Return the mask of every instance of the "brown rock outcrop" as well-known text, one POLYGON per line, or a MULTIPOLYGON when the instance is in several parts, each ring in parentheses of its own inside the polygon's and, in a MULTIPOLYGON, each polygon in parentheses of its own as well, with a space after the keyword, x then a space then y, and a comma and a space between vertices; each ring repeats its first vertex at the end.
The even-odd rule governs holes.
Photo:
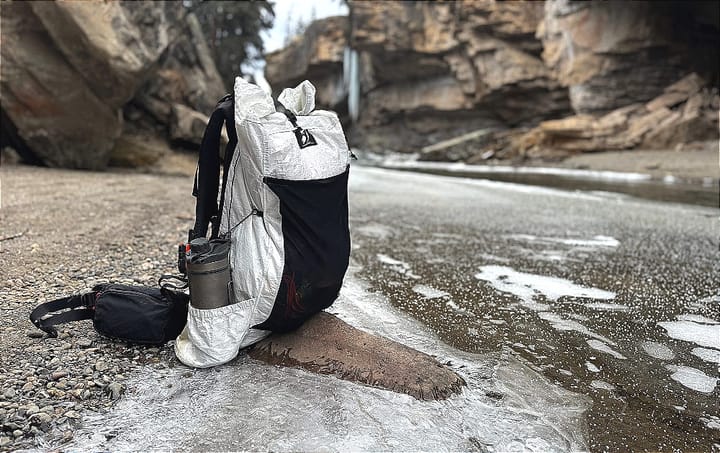
MULTIPOLYGON (((692 69, 691 55, 693 46, 708 45, 692 36, 696 26, 691 16, 703 13, 703 2, 649 2, 548 0, 545 4, 545 17, 537 33, 544 43, 543 58, 559 80, 568 87, 573 108, 578 113, 604 113, 629 104, 648 101, 661 93, 665 87, 692 69)), ((717 46, 706 49, 717 56, 717 46)))
POLYGON ((312 80, 317 89, 316 102, 319 107, 334 109, 346 99, 348 93, 343 83, 343 56, 347 41, 346 37, 349 25, 348 18, 344 16, 338 16, 318 20, 309 25, 304 33, 296 38, 286 47, 266 56, 266 72, 265 76, 277 93, 287 87, 293 87, 306 79, 312 80))
MULTIPOLYGON (((0 98, 7 120, 12 122, 19 137, 42 163, 52 166, 99 169, 105 165, 114 142, 121 132, 122 122, 118 112, 95 94, 79 70, 73 66, 53 44, 52 39, 35 13, 30 2, 5 2, 0 6, 2 10, 0 28, 0 54, 2 58, 0 69, 0 98)), ((3 132, 10 125, 2 124, 3 132)))
MULTIPOLYGON (((377 136, 379 127, 391 133, 381 133, 386 148, 404 151, 417 151, 419 147, 473 130, 485 128, 503 128, 535 124, 551 115, 568 114, 570 109, 567 93, 552 77, 540 58, 541 43, 534 37, 536 26, 543 16, 542 4, 534 2, 465 1, 461 2, 351 2, 352 16, 351 45, 363 55, 363 78, 360 129, 372 129, 377 136)), ((365 140, 360 146, 373 148, 374 144, 365 140)))
POLYGON ((339 378, 407 394, 421 400, 436 400, 445 399, 460 392, 466 384, 462 378, 430 356, 393 341, 364 332, 349 325, 333 315, 321 312, 306 322, 298 329, 289 333, 271 336, 248 349, 249 356, 272 364, 303 368, 317 373, 334 375, 339 378))
POLYGON ((178 112, 186 113, 196 119, 203 111, 207 115, 225 91, 196 18, 176 2, 89 2, 3 2, 0 35, 2 64, 0 68, 0 100, 2 104, 2 144, 15 147, 27 161, 60 167, 102 169, 110 162, 147 162, 130 151, 131 136, 154 136, 166 142, 170 132, 183 144, 199 143, 202 131, 196 139, 197 127, 183 129, 182 125, 195 124, 188 118, 180 118, 178 112), (124 150, 129 152, 127 160, 118 155, 124 150))
POLYGON ((538 127, 521 137, 514 145, 518 154, 545 155, 551 149, 570 153, 641 148, 646 149, 682 149, 685 144, 698 141, 719 139, 718 112, 720 101, 718 94, 704 87, 704 83, 697 74, 692 73, 666 88, 660 96, 644 104, 632 104, 612 111, 604 115, 582 114, 561 119, 542 122, 538 127))

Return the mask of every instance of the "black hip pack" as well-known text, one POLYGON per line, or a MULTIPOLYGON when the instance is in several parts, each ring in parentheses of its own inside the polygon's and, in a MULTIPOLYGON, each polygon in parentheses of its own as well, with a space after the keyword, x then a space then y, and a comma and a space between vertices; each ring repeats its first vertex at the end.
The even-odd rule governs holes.
POLYGON ((166 288, 156 288, 111 284, 103 284, 93 287, 90 292, 63 298, 44 303, 35 308, 30 315, 30 319, 36 327, 46 332, 53 337, 57 336, 57 325, 79 320, 92 319, 95 330, 100 334, 110 338, 139 344, 160 345, 176 338, 185 326, 188 309, 189 296, 182 292, 172 291, 166 288))

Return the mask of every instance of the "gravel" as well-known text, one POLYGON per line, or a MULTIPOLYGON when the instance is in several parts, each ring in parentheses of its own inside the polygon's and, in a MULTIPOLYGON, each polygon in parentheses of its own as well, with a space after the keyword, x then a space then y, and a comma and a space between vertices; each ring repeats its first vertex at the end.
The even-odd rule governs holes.
POLYGON ((194 216, 194 199, 190 196, 192 175, 166 176, 110 172, 106 173, 84 172, 4 165, 0 170, 2 201, 0 212, 0 364, 0 450, 9 451, 26 448, 58 448, 70 441, 84 416, 102 414, 116 404, 128 390, 125 383, 147 367, 162 368, 179 365, 169 344, 161 347, 148 347, 117 342, 100 336, 93 330, 91 321, 82 321, 60 326, 58 338, 51 338, 35 328, 28 320, 29 313, 39 303, 90 289, 96 284, 106 282, 154 286, 161 273, 175 273, 177 244, 185 240, 194 216))

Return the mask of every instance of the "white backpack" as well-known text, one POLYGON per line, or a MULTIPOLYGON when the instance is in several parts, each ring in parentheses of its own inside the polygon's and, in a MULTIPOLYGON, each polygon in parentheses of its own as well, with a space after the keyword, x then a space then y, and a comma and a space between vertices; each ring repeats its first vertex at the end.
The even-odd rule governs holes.
POLYGON ((195 367, 208 367, 224 363, 234 358, 240 349, 255 343, 274 331, 287 331, 296 328, 312 315, 331 305, 337 297, 348 265, 350 249, 347 188, 351 155, 339 120, 335 112, 314 110, 315 87, 306 80, 294 89, 285 89, 278 99, 279 106, 257 86, 237 77, 233 95, 224 97, 211 117, 203 138, 194 193, 197 197, 197 220, 190 239, 207 236, 208 222, 212 224, 211 237, 230 238, 230 263, 234 303, 217 309, 189 309, 187 325, 175 342, 175 354, 185 364, 195 367), (220 131, 224 122, 231 142, 226 149, 220 200, 218 204, 220 131))

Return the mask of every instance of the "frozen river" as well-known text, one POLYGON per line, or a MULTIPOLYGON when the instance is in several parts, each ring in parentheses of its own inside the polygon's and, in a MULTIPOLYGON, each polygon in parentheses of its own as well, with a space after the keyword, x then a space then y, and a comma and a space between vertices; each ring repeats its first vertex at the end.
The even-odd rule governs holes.
POLYGON ((240 356, 235 362, 213 370, 191 371, 180 367, 151 372, 130 384, 126 396, 110 414, 86 418, 71 450, 114 450, 128 449, 322 451, 388 450, 401 451, 600 451, 657 450, 710 451, 720 449, 720 269, 717 209, 650 201, 609 193, 568 191, 506 183, 426 175, 359 167, 351 169, 351 231, 353 239, 353 263, 340 299, 330 310, 354 326, 386 336, 438 357, 464 377, 469 387, 460 395, 442 402, 428 402, 299 370, 272 367, 240 356))

